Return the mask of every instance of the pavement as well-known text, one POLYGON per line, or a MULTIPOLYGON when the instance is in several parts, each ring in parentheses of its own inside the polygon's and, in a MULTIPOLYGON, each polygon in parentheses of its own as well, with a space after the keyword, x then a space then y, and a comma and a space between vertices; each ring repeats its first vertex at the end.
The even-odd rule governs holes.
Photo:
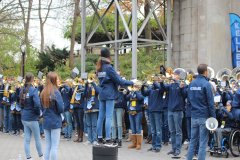
MULTIPOLYGON (((163 146, 159 153, 150 152, 146 151, 152 146, 148 144, 143 144, 142 149, 138 151, 134 149, 127 149, 128 142, 123 142, 123 147, 118 150, 119 154, 118 155, 118 160, 172 160, 172 157, 167 155, 167 153, 171 147, 170 143, 168 146, 163 146)), ((0 136, 0 160, 25 160, 24 148, 23 141, 23 136, 19 136, 4 134, 1 131, 0 136)), ((92 160, 92 146, 81 143, 75 143, 71 140, 72 141, 66 141, 68 140, 61 139, 58 152, 58 160, 92 160)), ((34 160, 38 160, 37 151, 36 151, 34 139, 32 137, 31 146, 31 153, 34 160)), ((208 152, 207 155, 206 160, 213 160, 226 159, 223 157, 210 157, 208 152)), ((182 149, 181 158, 178 159, 182 160, 186 158, 184 157, 187 152, 185 144, 182 149)), ((42 140, 43 152, 45 148, 45 142, 43 138, 42 140)), ((230 154, 228 160, 235 160, 240 158, 233 158, 230 154)))

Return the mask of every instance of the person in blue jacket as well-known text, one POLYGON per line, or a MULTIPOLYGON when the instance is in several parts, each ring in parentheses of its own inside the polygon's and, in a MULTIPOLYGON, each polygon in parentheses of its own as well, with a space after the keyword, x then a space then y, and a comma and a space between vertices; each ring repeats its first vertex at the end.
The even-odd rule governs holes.
POLYGON ((233 118, 236 120, 240 121, 240 88, 239 88, 234 95, 233 98, 231 105, 231 111, 233 115, 233 118))
POLYGON ((97 74, 99 81, 100 92, 99 93, 99 115, 97 125, 98 141, 100 144, 103 143, 103 139, 102 132, 104 119, 106 119, 105 127, 106 133, 106 146, 110 145, 111 146, 112 146, 111 137, 111 125, 113 114, 114 106, 114 102, 118 95, 118 86, 128 86, 133 85, 133 82, 125 80, 122 79, 116 72, 111 64, 110 51, 106 48, 102 48, 101 51, 100 58, 97 63, 97 74))
POLYGON ((141 86, 136 85, 129 93, 126 98, 129 102, 128 107, 128 109, 130 124, 132 132, 131 138, 132 144, 129 145, 128 148, 134 148, 137 150, 141 150, 142 138, 143 140, 141 132, 142 130, 142 119, 143 115, 142 111, 143 107, 144 97, 141 92, 141 86))
POLYGON ((84 85, 82 83, 84 82, 80 79, 78 79, 78 83, 79 83, 74 89, 74 90, 71 101, 70 102, 71 105, 70 106, 71 110, 73 110, 73 114, 75 118, 77 127, 77 139, 74 140, 74 142, 83 142, 83 138, 84 124, 84 109, 86 105, 86 90, 84 85))
POLYGON ((41 98, 43 114, 43 125, 45 136, 46 145, 45 152, 45 160, 57 160, 57 151, 60 140, 60 135, 62 124, 62 115, 61 115, 64 111, 64 105, 63 100, 61 94, 58 89, 57 83, 58 79, 58 77, 57 73, 53 72, 49 72, 46 79, 46 84, 42 92, 41 93, 41 98))
POLYGON ((67 125, 63 128, 64 132, 64 139, 65 137, 68 141, 70 140, 72 136, 73 125, 72 118, 73 120, 72 111, 70 109, 70 102, 73 92, 72 94, 72 90, 70 86, 70 82, 66 82, 60 89, 61 94, 63 99, 64 105, 64 116, 67 123, 67 125))
POLYGON ((187 94, 186 87, 184 83, 180 81, 180 77, 181 71, 179 70, 175 70, 174 73, 172 83, 168 84, 161 82, 161 87, 164 91, 168 92, 168 122, 171 139, 172 146, 172 150, 167 153, 169 155, 171 154, 175 156, 179 156, 181 152, 182 142, 182 128, 183 110, 185 105, 185 101, 187 94))
POLYGON ((198 159, 201 160, 205 160, 206 154, 206 148, 208 140, 208 136, 209 132, 206 127, 205 123, 206 123, 207 118, 212 117, 216 118, 214 103, 214 95, 212 90, 212 86, 208 80, 207 78, 208 76, 208 69, 206 64, 200 64, 197 69, 199 75, 198 75, 196 79, 192 81, 188 88, 188 99, 191 105, 191 138, 187 156, 187 160, 192 160, 195 153, 195 148, 199 140, 199 144, 198 159))
POLYGON ((22 123, 24 127, 24 146, 26 157, 27 159, 31 159, 30 146, 31 136, 33 135, 35 140, 36 146, 36 148, 38 152, 38 156, 42 158, 43 158, 42 148, 41 144, 40 135, 39 122, 38 122, 40 115, 40 109, 41 105, 40 100, 37 89, 33 87, 32 82, 33 84, 34 79, 34 75, 31 73, 27 73, 25 77, 25 83, 20 92, 20 105, 22 109, 21 112, 21 117, 22 123))
POLYGON ((142 93, 144 96, 148 96, 149 102, 148 106, 150 122, 151 124, 152 143, 152 147, 149 150, 149 151, 160 152, 162 145, 162 129, 163 105, 163 94, 164 94, 163 90, 160 90, 160 86, 158 82, 157 83, 158 78, 156 75, 154 78, 153 86, 148 88, 147 89, 144 85, 142 88, 142 93))
POLYGON ((4 85, 3 82, 3 76, 1 76, 0 79, 0 131, 3 131, 4 125, 4 110, 2 102, 3 100, 4 85))

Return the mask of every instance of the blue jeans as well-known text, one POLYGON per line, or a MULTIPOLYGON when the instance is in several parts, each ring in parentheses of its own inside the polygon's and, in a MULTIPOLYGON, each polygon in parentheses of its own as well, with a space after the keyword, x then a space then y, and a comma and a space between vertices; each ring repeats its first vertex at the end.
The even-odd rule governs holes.
POLYGON ((84 110, 81 108, 74 108, 74 114, 73 112, 76 122, 78 132, 79 130, 83 131, 84 129, 84 121, 83 123, 84 115, 84 110))
POLYGON ((205 123, 207 119, 206 118, 202 118, 194 119, 196 118, 191 118, 191 138, 189 147, 187 156, 187 160, 192 160, 192 159, 194 155, 195 151, 198 142, 199 140, 199 147, 198 156, 198 160, 205 160, 206 158, 206 150, 208 139, 209 132, 206 127, 205 124, 205 123))
POLYGON ((116 139, 116 131, 118 131, 118 140, 122 140, 122 122, 123 112, 123 108, 115 108, 114 110, 112 122, 112 139, 116 139))
POLYGON ((46 145, 45 154, 44 156, 45 160, 57 160, 57 152, 60 140, 60 134, 61 130, 60 128, 58 129, 44 130, 45 136, 46 145))
POLYGON ((31 136, 33 134, 35 140, 35 144, 39 157, 41 157, 43 155, 42 150, 40 136, 40 132, 39 125, 38 121, 22 121, 24 128, 24 146, 26 157, 27 158, 31 158, 30 150, 30 146, 31 136))
POLYGON ((64 116, 66 120, 67 124, 67 125, 64 129, 64 137, 67 138, 71 138, 72 136, 73 125, 72 120, 72 113, 68 111, 66 111, 65 113, 64 111, 64 116))
POLYGON ((163 112, 163 116, 162 121, 163 121, 162 126, 162 140, 164 143, 169 142, 169 135, 168 120, 168 110, 164 110, 163 112))
POLYGON ((104 119, 106 118, 105 126, 106 136, 106 140, 110 140, 111 138, 111 125, 113 116, 114 106, 114 100, 109 100, 105 101, 99 101, 99 115, 97 123, 97 128, 98 138, 103 138, 102 134, 103 126, 104 119))
POLYGON ((132 132, 132 134, 141 134, 142 126, 142 112, 140 112, 135 115, 129 115, 130 124, 132 132))
POLYGON ((149 138, 151 135, 151 125, 149 117, 149 110, 147 109, 144 110, 147 126, 148 132, 148 134, 147 132, 149 138))
POLYGON ((97 122, 98 112, 91 112, 93 113, 88 113, 84 114, 86 115, 86 122, 88 137, 88 141, 92 143, 95 141, 97 141, 97 122))
POLYGON ((186 117, 187 133, 188 138, 189 142, 191 138, 191 117, 186 117))
POLYGON ((43 125, 43 123, 39 121, 40 134, 44 134, 43 125))
POLYGON ((171 139, 172 147, 172 151, 176 151, 181 152, 182 142, 182 126, 183 112, 181 111, 174 112, 168 111, 168 118, 169 128, 171 139))
POLYGON ((4 106, 4 128, 6 132, 8 132, 12 131, 12 117, 10 107, 4 106))
POLYGON ((161 148, 162 138, 162 121, 163 113, 161 112, 150 112, 150 121, 151 125, 152 141, 152 148, 155 149, 159 149, 161 148))

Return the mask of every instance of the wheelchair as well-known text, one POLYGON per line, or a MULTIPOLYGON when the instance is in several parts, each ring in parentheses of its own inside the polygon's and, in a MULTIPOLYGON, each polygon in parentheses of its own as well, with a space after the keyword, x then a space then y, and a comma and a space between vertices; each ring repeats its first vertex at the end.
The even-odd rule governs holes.
POLYGON ((228 153, 229 149, 233 157, 239 157, 240 155, 240 121, 236 121, 235 124, 236 124, 234 128, 231 128, 231 131, 226 133, 223 133, 223 137, 221 141, 221 146, 217 147, 216 145, 215 147, 216 141, 214 138, 211 138, 210 143, 210 155, 212 156, 216 155, 217 156, 225 156, 227 159, 229 156, 229 151, 228 153))

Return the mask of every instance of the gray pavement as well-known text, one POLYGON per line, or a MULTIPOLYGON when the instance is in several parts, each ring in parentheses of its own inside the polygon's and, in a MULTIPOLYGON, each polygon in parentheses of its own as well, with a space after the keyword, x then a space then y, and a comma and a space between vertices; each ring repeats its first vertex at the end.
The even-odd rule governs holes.
MULTIPOLYGON (((24 148, 23 143, 23 137, 21 136, 16 136, 7 134, 3 134, 1 131, 0 136, 0 160, 25 160, 24 148)), ((86 145, 82 143, 75 143, 71 141, 67 141, 62 139, 61 140, 58 152, 58 159, 61 160, 91 160, 92 158, 92 147, 88 145, 86 145)), ((150 148, 150 145, 143 144, 143 148, 139 151, 132 149, 131 150, 127 149, 128 142, 124 142, 122 147, 119 151, 119 160, 171 160, 172 158, 166 154, 170 149, 170 145, 166 146, 163 146, 163 147, 160 153, 147 152, 147 149, 150 148)), ((32 156, 34 160, 38 160, 37 152, 36 152, 34 140, 32 138, 31 145, 31 150, 32 156)), ((226 158, 213 157, 209 157, 209 153, 207 153, 207 160, 215 160, 224 159, 226 158)), ((184 156, 185 155, 187 151, 185 150, 186 146, 185 144, 182 149, 181 159, 185 159, 184 156)), ((42 141, 43 149, 43 151, 45 147, 45 143, 43 139, 42 141)), ((230 155, 231 156, 227 159, 229 160, 234 159, 240 159, 238 158, 234 158, 230 155)))

